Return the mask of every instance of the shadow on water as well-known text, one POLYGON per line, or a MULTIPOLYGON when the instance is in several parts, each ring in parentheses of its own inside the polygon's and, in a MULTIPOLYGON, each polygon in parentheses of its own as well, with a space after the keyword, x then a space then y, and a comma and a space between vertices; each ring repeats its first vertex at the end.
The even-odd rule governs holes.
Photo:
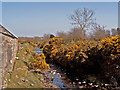
POLYGON ((33 51, 36 51, 36 55, 43 53, 40 49, 41 48, 37 48, 33 51))
MULTIPOLYGON (((44 72, 45 76, 48 78, 48 82, 52 83, 54 85, 58 86, 58 87, 66 89, 69 88, 75 87, 76 86, 72 84, 72 80, 69 79, 66 74, 64 70, 58 66, 56 65, 54 65, 50 63, 48 63, 50 67, 50 70, 48 72, 44 72)), ((37 55, 43 53, 39 48, 37 48, 33 51, 37 51, 36 52, 37 55)))
MULTIPOLYGON (((79 89, 84 86, 88 88, 92 87, 93 88, 99 88, 97 87, 102 88, 111 88, 111 85, 107 86, 104 86, 106 85, 102 83, 97 80, 96 76, 92 75, 89 76, 88 74, 87 78, 85 75, 81 75, 73 70, 74 71, 70 71, 70 69, 65 69, 65 68, 60 66, 56 64, 50 63, 48 63, 50 67, 50 70, 48 72, 44 72, 44 74, 47 78, 47 81, 53 84, 54 85, 55 85, 62 89, 75 88, 75 89, 79 88, 79 89), (89 80, 87 80, 88 78, 92 80, 92 82, 89 80), (97 82, 95 81, 96 79, 97 81, 97 82)), ((41 48, 37 48, 33 51, 37 51, 36 52, 37 55, 43 53, 40 49, 41 48)), ((120 90, 120 87, 119 88, 120 90)))

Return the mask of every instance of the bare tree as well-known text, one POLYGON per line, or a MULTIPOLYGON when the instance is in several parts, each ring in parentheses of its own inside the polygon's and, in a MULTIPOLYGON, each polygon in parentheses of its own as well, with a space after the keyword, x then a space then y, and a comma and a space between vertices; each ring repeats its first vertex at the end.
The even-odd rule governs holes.
POLYGON ((61 31, 62 32, 58 31, 57 32, 57 36, 63 38, 64 39, 68 38, 66 36, 68 35, 66 33, 61 31))
POLYGON ((50 37, 50 34, 44 34, 43 39, 43 41, 48 42, 50 37))
POLYGON ((110 30, 106 30, 106 36, 109 37, 110 35, 110 30))
POLYGON ((67 33, 60 31, 62 32, 58 31, 60 32, 57 32, 57 36, 64 39, 65 42, 70 42, 72 40, 71 33, 67 32, 67 33))
POLYGON ((118 35, 120 35, 120 28, 117 28, 118 35))
POLYGON ((106 31, 105 28, 105 26, 102 26, 96 23, 95 23, 91 26, 93 26, 94 36, 95 41, 96 40, 100 40, 107 37, 108 35, 109 37, 110 31, 106 31))
POLYGON ((95 37, 95 40, 100 40, 104 38, 106 38, 105 30, 102 30, 100 29, 96 31, 94 35, 95 35, 94 39, 95 37))
POLYGON ((88 8, 84 8, 82 9, 76 9, 73 15, 71 15, 70 20, 71 18, 72 22, 71 24, 76 26, 80 28, 82 29, 80 30, 88 30, 88 27, 89 29, 91 25, 94 21, 93 17, 94 13, 94 11, 92 10, 86 9, 88 8))
POLYGON ((70 35, 72 39, 72 40, 76 41, 77 40, 82 40, 86 38, 85 31, 81 30, 81 28, 75 28, 70 31, 71 35, 70 35))
POLYGON ((80 40, 86 39, 86 36, 85 31, 81 30, 81 28, 72 28, 74 29, 70 29, 72 30, 66 33, 64 32, 57 32, 57 36, 58 36, 64 39, 65 42, 75 41, 80 40))
POLYGON ((118 35, 118 33, 116 29, 112 29, 112 36, 118 35))

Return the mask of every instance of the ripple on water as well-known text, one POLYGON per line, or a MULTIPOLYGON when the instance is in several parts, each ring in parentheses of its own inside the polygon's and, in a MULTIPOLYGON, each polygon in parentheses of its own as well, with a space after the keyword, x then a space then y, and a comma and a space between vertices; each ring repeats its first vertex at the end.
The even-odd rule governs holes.
POLYGON ((66 84, 70 82, 66 82, 66 77, 64 73, 60 74, 61 72, 61 71, 58 67, 58 70, 56 67, 56 71, 54 67, 56 66, 50 64, 50 66, 52 66, 49 72, 44 72, 45 75, 48 79, 49 77, 49 83, 53 83, 52 84, 57 86, 61 88, 69 88, 69 85, 66 84))
MULTIPOLYGON (((66 76, 65 77, 66 73, 61 72, 64 70, 62 68, 62 70, 58 67, 53 66, 55 65, 49 64, 50 68, 50 71, 48 72, 44 72, 45 76, 48 78, 49 82, 50 82, 54 83, 52 84, 55 85, 61 88, 69 88, 69 84, 68 86, 66 82, 65 84, 65 80, 66 76)), ((39 54, 44 53, 39 49, 41 48, 37 48, 33 51, 36 51, 36 54, 39 54)))
POLYGON ((37 48, 33 51, 37 51, 36 52, 37 55, 43 53, 40 49, 41 48, 37 48))

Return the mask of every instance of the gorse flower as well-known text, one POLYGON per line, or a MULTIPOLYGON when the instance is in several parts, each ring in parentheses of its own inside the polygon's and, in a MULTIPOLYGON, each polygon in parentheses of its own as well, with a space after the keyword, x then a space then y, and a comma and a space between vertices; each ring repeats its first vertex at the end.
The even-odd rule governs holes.
POLYGON ((26 52, 29 53, 30 53, 30 49, 28 48, 26 48, 26 52))
POLYGON ((56 60, 54 61, 64 66, 65 66, 72 67, 70 68, 76 67, 76 63, 78 66, 82 64, 80 63, 84 63, 89 60, 89 56, 98 55, 99 57, 99 54, 103 56, 104 57, 109 56, 107 57, 112 57, 112 60, 116 58, 114 57, 120 53, 120 37, 119 35, 115 35, 117 36, 108 37, 100 41, 94 41, 86 40, 82 40, 70 43, 64 43, 64 40, 63 39, 58 37, 54 37, 50 39, 48 44, 44 44, 43 49, 43 51, 45 55, 50 61, 50 59, 52 60, 56 60))
POLYGON ((32 69, 36 70, 37 69, 41 69, 41 70, 45 69, 49 69, 49 67, 50 69, 49 64, 46 63, 44 54, 43 53, 35 56, 37 57, 29 64, 29 68, 32 69))

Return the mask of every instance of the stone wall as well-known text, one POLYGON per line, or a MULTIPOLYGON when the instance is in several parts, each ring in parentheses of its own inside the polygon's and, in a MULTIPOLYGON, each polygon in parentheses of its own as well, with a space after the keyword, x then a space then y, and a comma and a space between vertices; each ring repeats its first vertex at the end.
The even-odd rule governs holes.
POLYGON ((3 71, 6 72, 12 71, 15 60, 16 55, 18 47, 18 42, 16 38, 12 38, 4 35, 2 35, 2 63, 3 71))
POLYGON ((15 36, 5 28, 1 25, 0 26, 0 51, 1 49, 0 54, 0 61, 1 59, 0 64, 0 72, 2 72, 3 77, 1 77, 0 80, 2 78, 2 81, 0 83, 2 83, 2 86, 1 84, 0 88, 7 87, 7 82, 8 82, 7 78, 4 78, 4 74, 9 72, 13 70, 13 68, 17 52, 18 48, 18 38, 15 36))

